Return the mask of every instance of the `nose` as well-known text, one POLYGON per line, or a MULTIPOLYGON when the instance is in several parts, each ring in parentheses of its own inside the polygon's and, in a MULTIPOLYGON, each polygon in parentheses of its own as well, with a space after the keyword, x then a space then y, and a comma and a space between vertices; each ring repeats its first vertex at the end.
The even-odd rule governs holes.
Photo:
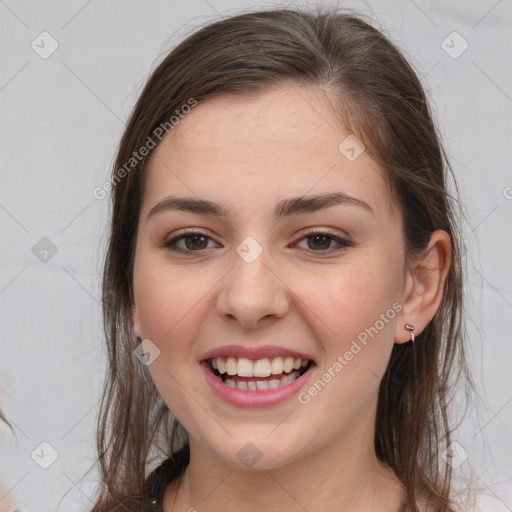
POLYGON ((233 267, 221 282, 221 288, 218 295, 217 304, 219 315, 224 319, 246 329, 256 329, 274 320, 285 316, 289 308, 289 289, 277 270, 268 265, 269 261, 265 250, 253 261, 235 254, 233 267))

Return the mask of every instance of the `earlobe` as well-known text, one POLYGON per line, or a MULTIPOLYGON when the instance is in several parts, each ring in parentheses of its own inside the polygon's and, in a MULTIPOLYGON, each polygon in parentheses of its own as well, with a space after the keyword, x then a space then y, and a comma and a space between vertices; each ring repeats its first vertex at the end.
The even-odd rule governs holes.
POLYGON ((437 230, 432 233, 428 246, 422 254, 411 259, 409 264, 403 292, 402 310, 396 326, 395 335, 395 343, 405 343, 412 340, 410 329, 404 328, 406 324, 414 326, 414 336, 418 335, 434 317, 440 306, 443 297, 444 285, 449 271, 451 256, 451 242, 449 234, 443 230, 437 230))

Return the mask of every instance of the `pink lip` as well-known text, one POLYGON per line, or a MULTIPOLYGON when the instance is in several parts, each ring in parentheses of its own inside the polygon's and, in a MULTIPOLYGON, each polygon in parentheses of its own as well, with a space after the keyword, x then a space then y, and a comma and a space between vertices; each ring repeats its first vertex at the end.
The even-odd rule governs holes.
POLYGON ((204 354, 200 360, 202 362, 215 357, 226 357, 245 358, 255 360, 266 358, 283 357, 287 357, 300 358, 304 360, 314 360, 311 356, 306 354, 287 349, 283 347, 275 346, 247 347, 236 345, 225 345, 211 350, 204 354))
POLYGON ((202 362, 200 365, 204 372, 207 381, 216 396, 231 405, 242 408, 259 408, 273 406, 283 402, 289 398, 297 394, 302 387, 307 383, 312 372, 310 369, 290 384, 274 389, 252 391, 241 390, 237 388, 232 388, 224 384, 211 370, 208 362, 202 362))

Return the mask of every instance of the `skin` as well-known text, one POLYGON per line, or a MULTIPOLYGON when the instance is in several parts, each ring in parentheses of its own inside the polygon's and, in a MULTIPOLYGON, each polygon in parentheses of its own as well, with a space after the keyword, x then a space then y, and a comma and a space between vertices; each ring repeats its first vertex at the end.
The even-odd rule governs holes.
MULTIPOLYGON (((163 511, 196 509, 201 512, 239 509, 294 512, 303 510, 398 511, 404 492, 392 471, 377 460, 373 442, 378 390, 394 343, 407 343, 411 339, 403 324, 413 324, 418 335, 437 312, 449 264, 450 240, 444 231, 434 232, 426 252, 413 258, 405 255, 400 209, 393 202, 381 171, 367 151, 351 162, 337 148, 350 132, 340 126, 321 90, 285 86, 252 96, 212 98, 194 108, 151 154, 139 221, 133 278, 134 300, 133 324, 137 335, 154 343, 161 352, 148 369, 163 399, 189 433, 191 457, 177 494, 177 480, 166 488, 163 511), (216 398, 198 364, 205 351, 227 344, 284 346, 310 355, 317 363, 305 389, 322 376, 365 329, 371 326, 397 302, 402 308, 326 386, 304 406, 294 397, 276 406, 251 409, 233 407, 216 398), (280 199, 339 191, 365 202, 371 210, 357 205, 339 205, 311 213, 295 215, 276 221, 272 211, 280 199), (232 210, 225 218, 168 210, 146 218, 156 204, 170 194, 212 200, 232 210), (210 238, 189 241, 188 253, 179 253, 163 246, 181 228, 198 228, 210 238), (235 250, 249 235, 257 241, 263 253, 249 264, 235 250), (335 252, 336 240, 318 241, 305 236, 306 227, 349 240, 351 245, 335 252), (252 468, 245 467, 236 453, 250 441, 262 457, 252 468)), ((183 238, 177 245, 187 251, 183 238)))

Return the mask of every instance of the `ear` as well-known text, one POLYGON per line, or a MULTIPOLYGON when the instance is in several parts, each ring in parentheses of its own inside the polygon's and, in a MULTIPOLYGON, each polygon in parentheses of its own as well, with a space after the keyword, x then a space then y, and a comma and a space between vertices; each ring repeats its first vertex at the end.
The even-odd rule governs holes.
POLYGON ((139 319, 138 312, 135 306, 132 306, 132 320, 133 328, 135 332, 137 337, 140 338, 142 337, 141 334, 140 320, 139 319))
POLYGON ((405 330, 405 324, 414 325, 414 331, 412 331, 415 336, 421 333, 437 312, 442 301, 444 286, 448 273, 451 261, 451 240, 449 234, 443 230, 437 230, 432 233, 427 249, 418 256, 411 257, 409 261, 402 298, 402 309, 395 328, 395 343, 405 343, 411 340, 410 331, 405 330))

